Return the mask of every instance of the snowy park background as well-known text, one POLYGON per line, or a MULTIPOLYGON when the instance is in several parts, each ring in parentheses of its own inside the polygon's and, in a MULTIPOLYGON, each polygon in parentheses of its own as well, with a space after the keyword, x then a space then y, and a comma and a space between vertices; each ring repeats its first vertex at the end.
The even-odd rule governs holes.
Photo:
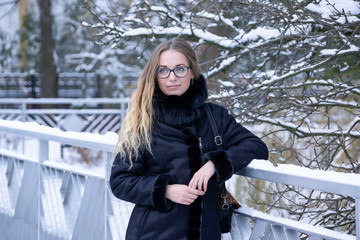
MULTIPOLYGON (((51 53, 56 67, 52 76, 62 76, 66 73, 95 74, 98 80, 96 94, 83 94, 78 97, 128 97, 136 84, 136 80, 153 47, 166 38, 181 37, 191 42, 197 52, 203 73, 207 77, 210 91, 210 100, 226 106, 241 123, 253 131, 266 142, 270 150, 270 161, 273 165, 289 164, 307 167, 311 169, 358 174, 360 170, 360 107, 359 66, 360 32, 360 2, 352 0, 290 1, 167 1, 93 1, 57 0, 51 2, 53 48, 51 53)), ((355 234, 355 202, 345 196, 329 194, 239 177, 228 182, 230 189, 243 203, 266 213, 271 213, 349 233, 355 234)), ((37 73, 38 84, 36 90, 36 97, 58 97, 47 92, 42 82, 58 83, 48 78, 42 78, 44 66, 39 54, 42 50, 39 3, 34 0, 28 0, 25 13, 19 21, 20 3, 9 1, 0 4, 0 91, 5 92, 6 81, 26 81, 21 78, 10 78, 16 73, 37 73)), ((99 163, 95 156, 93 164, 84 162, 82 152, 73 151, 60 160, 87 168, 99 169, 105 162, 99 163)), ((23 86, 23 91, 29 93, 30 89, 23 86)), ((4 109, 17 106, 4 105, 4 109)))

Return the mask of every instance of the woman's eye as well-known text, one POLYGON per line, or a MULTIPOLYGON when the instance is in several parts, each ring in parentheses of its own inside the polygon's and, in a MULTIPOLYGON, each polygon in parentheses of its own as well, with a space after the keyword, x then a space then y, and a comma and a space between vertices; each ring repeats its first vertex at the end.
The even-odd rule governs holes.
POLYGON ((177 67, 176 70, 177 72, 181 72, 185 71, 185 67, 177 67))
POLYGON ((168 70, 165 68, 159 68, 158 71, 160 73, 167 73, 168 70))

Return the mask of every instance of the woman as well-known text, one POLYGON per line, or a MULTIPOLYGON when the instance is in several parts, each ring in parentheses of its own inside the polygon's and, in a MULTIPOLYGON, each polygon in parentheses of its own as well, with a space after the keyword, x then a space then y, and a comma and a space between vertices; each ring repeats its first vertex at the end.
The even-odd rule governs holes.
POLYGON ((205 79, 200 73, 195 53, 186 41, 177 38, 159 44, 154 50, 139 79, 138 86, 131 99, 128 111, 119 134, 115 157, 110 178, 111 189, 116 197, 136 204, 127 227, 126 239, 164 239, 168 240, 189 239, 202 239, 206 240, 221 239, 221 235, 218 221, 217 198, 219 184, 229 179, 232 175, 248 165, 252 159, 268 159, 268 149, 260 139, 236 122, 223 107, 208 103, 214 116, 218 130, 223 140, 223 150, 217 150, 204 105, 208 95, 205 79))

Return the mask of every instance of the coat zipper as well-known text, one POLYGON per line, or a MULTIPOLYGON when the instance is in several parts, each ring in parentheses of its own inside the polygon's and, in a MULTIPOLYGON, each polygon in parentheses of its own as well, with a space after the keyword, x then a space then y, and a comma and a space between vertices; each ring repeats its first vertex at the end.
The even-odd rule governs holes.
MULTIPOLYGON (((202 138, 200 137, 198 137, 199 143, 200 155, 202 159, 203 152, 203 149, 202 138)), ((202 240, 202 218, 203 214, 201 214, 200 219, 201 219, 200 222, 200 239, 198 240, 202 240)), ((201 207, 203 210, 203 201, 201 201, 201 207)))

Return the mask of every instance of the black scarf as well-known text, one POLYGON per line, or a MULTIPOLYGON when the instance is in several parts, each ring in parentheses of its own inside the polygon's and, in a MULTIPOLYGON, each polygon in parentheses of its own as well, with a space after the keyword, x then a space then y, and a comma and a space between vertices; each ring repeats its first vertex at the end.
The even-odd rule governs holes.
POLYGON ((200 116, 200 108, 204 103, 208 96, 206 81, 204 77, 201 74, 198 79, 193 80, 193 84, 191 84, 189 88, 183 95, 179 96, 174 95, 168 96, 162 93, 160 89, 157 87, 154 94, 153 100, 153 104, 155 116, 155 120, 171 125, 181 125, 189 123, 199 118, 200 116))

